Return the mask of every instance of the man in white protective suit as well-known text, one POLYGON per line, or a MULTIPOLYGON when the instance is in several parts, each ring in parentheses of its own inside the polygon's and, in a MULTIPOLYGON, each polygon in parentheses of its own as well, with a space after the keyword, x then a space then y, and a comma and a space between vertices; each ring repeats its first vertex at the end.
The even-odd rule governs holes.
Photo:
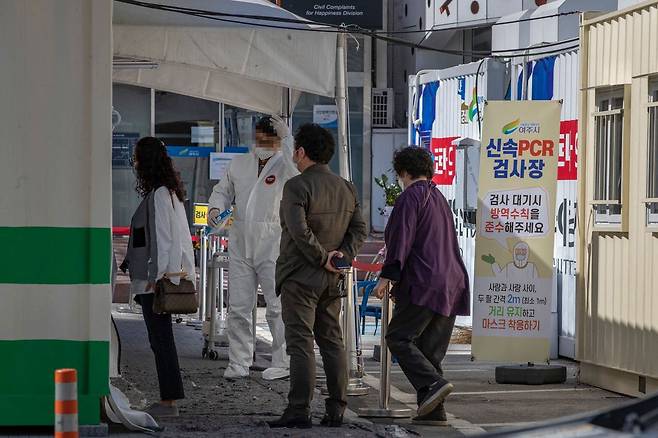
POLYGON ((209 201, 208 221, 210 226, 215 225, 221 212, 225 211, 235 203, 232 225, 229 232, 229 311, 228 318, 229 364, 224 374, 224 378, 238 378, 247 377, 253 361, 254 346, 253 342, 252 311, 257 302, 257 288, 260 284, 266 303, 266 316, 273 340, 271 367, 265 370, 262 375, 267 381, 289 377, 289 358, 286 353, 284 326, 281 315, 281 300, 275 293, 275 265, 279 252, 281 231, 279 211, 284 184, 299 173, 292 160, 293 150, 293 140, 285 123, 278 117, 264 117, 256 124, 256 145, 251 152, 238 156, 232 160, 226 175, 214 188, 209 201))

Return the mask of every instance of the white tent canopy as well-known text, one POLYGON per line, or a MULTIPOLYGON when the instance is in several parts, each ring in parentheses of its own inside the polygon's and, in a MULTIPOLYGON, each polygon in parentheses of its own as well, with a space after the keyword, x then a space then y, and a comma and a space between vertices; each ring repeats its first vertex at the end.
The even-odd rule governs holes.
MULTIPOLYGON (((293 101, 302 91, 334 98, 336 87, 336 33, 303 31, 298 28, 310 29, 312 25, 223 17, 229 20, 296 28, 292 29, 276 29, 231 23, 147 8, 114 1, 113 33, 115 58, 135 59, 155 63, 156 68, 115 69, 113 75, 114 82, 153 88, 225 103, 269 114, 285 114, 288 103, 288 90, 292 91, 293 101)), ((264 0, 158 0, 159 4, 226 13, 295 19, 302 19, 264 0)))

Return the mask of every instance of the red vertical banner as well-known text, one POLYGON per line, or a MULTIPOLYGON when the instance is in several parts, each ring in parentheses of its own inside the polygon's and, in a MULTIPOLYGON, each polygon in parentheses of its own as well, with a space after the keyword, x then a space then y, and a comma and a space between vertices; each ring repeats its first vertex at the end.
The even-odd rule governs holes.
POLYGON ((562 181, 567 180, 577 180, 577 166, 578 144, 578 120, 560 121, 560 143, 558 159, 558 180, 562 181))
POLYGON ((442 138, 432 138, 430 146, 431 151, 434 157, 434 170, 435 174, 432 180, 438 185, 452 185, 454 181, 456 169, 455 157, 456 153, 456 147, 451 143, 456 139, 460 137, 446 137, 442 138))

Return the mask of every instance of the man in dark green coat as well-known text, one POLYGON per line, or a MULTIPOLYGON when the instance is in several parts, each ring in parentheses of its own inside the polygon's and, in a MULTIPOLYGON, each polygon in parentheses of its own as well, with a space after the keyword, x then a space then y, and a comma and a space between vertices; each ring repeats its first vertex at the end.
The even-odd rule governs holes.
POLYGON ((281 295, 287 352, 290 356, 290 389, 287 408, 281 418, 268 424, 272 427, 311 427, 310 406, 315 385, 315 366, 314 340, 320 348, 330 397, 326 400, 326 414, 321 424, 336 427, 341 425, 346 404, 346 390, 348 379, 346 356, 339 319, 341 304, 341 292, 338 286, 340 274, 332 261, 335 257, 351 263, 367 236, 367 232, 354 186, 349 182, 331 172, 328 166, 335 149, 333 137, 326 129, 314 124, 308 124, 301 127, 296 135, 293 159, 301 174, 289 180, 285 185, 280 210, 282 230, 280 252, 276 268, 276 292, 281 295))

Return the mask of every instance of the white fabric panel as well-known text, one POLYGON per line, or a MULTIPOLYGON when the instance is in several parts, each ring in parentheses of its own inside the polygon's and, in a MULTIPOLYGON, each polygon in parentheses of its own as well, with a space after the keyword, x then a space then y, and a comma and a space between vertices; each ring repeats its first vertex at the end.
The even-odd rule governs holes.
MULTIPOLYGON (((114 1, 113 16, 113 22, 117 24, 158 25, 219 27, 232 26, 241 26, 241 24, 232 23, 176 13, 151 9, 114 1)), ((181 7, 221 13, 285 18, 297 20, 303 20, 291 12, 277 6, 268 0, 159 0, 152 2, 160 5, 181 7)), ((259 22, 271 25, 290 27, 307 27, 307 24, 300 24, 272 21, 259 20, 259 22)), ((222 17, 228 20, 244 22, 252 21, 246 18, 222 17)))
POLYGON ((268 114, 277 114, 281 112, 283 88, 257 81, 250 80, 236 75, 216 70, 198 68, 190 66, 161 63, 157 69, 115 69, 113 75, 114 82, 151 88, 224 103, 268 114))
MULTIPOLYGON (((192 68, 227 72, 236 74, 248 79, 331 97, 335 94, 336 34, 272 29, 236 27, 228 28, 170 27, 148 26, 114 25, 114 56, 145 59, 160 63, 178 65, 192 68)), ((159 68, 150 74, 160 76, 159 68)))
POLYGON ((290 108, 293 109, 295 108, 301 97, 301 92, 297 90, 292 90, 290 98, 290 108))

